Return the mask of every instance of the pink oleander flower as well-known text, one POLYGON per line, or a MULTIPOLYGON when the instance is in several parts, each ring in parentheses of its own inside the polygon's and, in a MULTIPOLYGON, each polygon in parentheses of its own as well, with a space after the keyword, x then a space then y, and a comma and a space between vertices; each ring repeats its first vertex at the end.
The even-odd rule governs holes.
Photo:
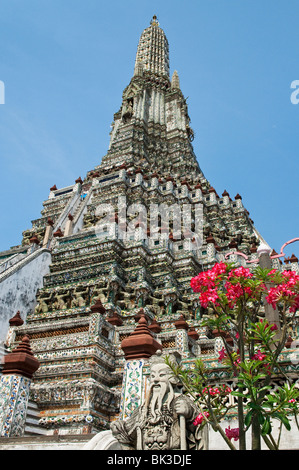
POLYGON ((237 428, 231 429, 229 425, 228 428, 225 429, 225 433, 227 437, 231 440, 234 439, 236 442, 239 438, 239 428, 237 428))
POLYGON ((212 387, 208 388, 206 387, 202 389, 202 393, 204 394, 209 393, 211 396, 224 395, 222 394, 226 395, 232 392, 231 388, 224 384, 219 388, 219 387, 212 387))
POLYGON ((210 288, 215 288, 215 282, 217 279, 217 277, 226 272, 227 266, 226 264, 221 262, 222 263, 216 263, 213 268, 207 271, 199 273, 198 275, 191 279, 190 285, 194 292, 200 292, 205 288, 212 289, 210 288))
POLYGON ((269 278, 270 277, 276 273, 278 271, 276 269, 272 269, 268 274, 269 278))
POLYGON ((201 413, 194 419, 193 424, 195 426, 201 425, 204 420, 204 415, 207 418, 209 418, 209 412, 204 412, 203 414, 201 413))
POLYGON ((288 403, 296 403, 296 400, 295 399, 292 399, 288 400, 288 403))
POLYGON ((224 384, 223 384, 219 391, 220 394, 228 395, 229 394, 232 392, 232 389, 228 386, 224 384))
POLYGON ((239 357, 234 361, 234 364, 237 368, 238 366, 241 362, 241 358, 239 357))
POLYGON ((299 275, 294 271, 290 271, 286 270, 282 272, 282 275, 286 280, 289 286, 295 286, 298 282, 299 284, 299 275))
POLYGON ((226 273, 227 267, 227 265, 225 263, 221 262, 220 263, 216 263, 212 269, 211 270, 212 272, 218 276, 218 275, 226 273))
POLYGON ((223 347, 219 352, 218 362, 222 362, 223 360, 227 358, 227 356, 225 348, 223 347))
POLYGON ((233 277, 252 278, 253 276, 253 275, 248 268, 245 268, 241 266, 241 267, 233 269, 231 271, 228 276, 228 280, 229 279, 233 277))
POLYGON ((266 301, 275 309, 278 302, 284 300, 291 303, 290 312, 295 312, 299 307, 299 295, 297 287, 296 289, 297 283, 299 287, 299 276, 291 271, 285 271, 286 283, 277 286, 269 289, 268 295, 266 297, 266 301), (286 275, 291 273, 291 275, 289 276, 286 275))
POLYGON ((254 354, 252 358, 252 359, 262 361, 266 358, 266 354, 261 353, 260 349, 259 351, 258 349, 257 353, 254 354))
POLYGON ((198 275, 191 279, 190 284, 190 285, 194 292, 200 292, 205 288, 210 289, 215 287, 215 281, 216 275, 213 274, 208 271, 206 272, 202 272, 198 274, 198 275))
MULTIPOLYGON (((266 322, 264 326, 266 327, 264 328, 266 328, 270 326, 270 330, 273 331, 274 331, 278 330, 278 326, 276 324, 272 324, 270 325, 266 322)), ((260 323, 262 323, 265 321, 261 319, 260 318, 260 323)))
POLYGON ((206 291, 201 293, 199 297, 202 307, 206 308, 208 306, 209 302, 211 302, 215 304, 219 297, 217 292, 216 289, 210 289, 206 291))

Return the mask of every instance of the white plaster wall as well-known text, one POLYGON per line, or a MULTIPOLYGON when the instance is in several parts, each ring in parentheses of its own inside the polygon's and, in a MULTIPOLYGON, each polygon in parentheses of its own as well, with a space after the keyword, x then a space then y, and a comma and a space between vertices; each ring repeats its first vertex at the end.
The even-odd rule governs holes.
MULTIPOLYGON (((279 448, 281 450, 299 450, 299 432, 295 423, 294 419, 290 419, 291 425, 291 431, 287 431, 283 425, 281 436, 279 448)), ((215 432, 210 427, 209 432, 209 450, 231 450, 221 436, 219 432, 215 432)), ((234 419, 235 420, 225 421, 222 424, 223 430, 229 426, 233 429, 238 427, 238 422, 234 419)), ((272 421, 273 429, 272 434, 276 441, 278 436, 278 420, 272 421)), ((251 429, 246 433, 246 446, 247 450, 251 450, 251 429)), ((269 450, 262 438, 261 443, 262 450, 269 450)), ((239 447, 239 441, 235 442, 233 439, 232 442, 238 450, 239 447)))
POLYGON ((46 250, 41 250, 32 260, 32 256, 24 266, 21 262, 20 268, 4 279, 0 284, 0 342, 5 339, 9 325, 9 319, 13 317, 18 310, 20 311, 22 319, 25 320, 28 314, 34 307, 36 303, 35 295, 36 296, 37 289, 43 287, 43 278, 49 271, 49 267, 51 260, 51 253, 46 250))

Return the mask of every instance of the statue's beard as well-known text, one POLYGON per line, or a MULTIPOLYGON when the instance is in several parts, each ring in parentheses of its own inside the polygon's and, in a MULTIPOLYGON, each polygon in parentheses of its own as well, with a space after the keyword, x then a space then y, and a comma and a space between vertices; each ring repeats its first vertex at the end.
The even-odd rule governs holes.
POLYGON ((148 398, 147 406, 149 410, 152 417, 149 421, 153 424, 157 423, 161 419, 162 411, 162 406, 166 403, 168 411, 170 409, 170 405, 174 397, 174 393, 172 385, 170 383, 166 383, 160 382, 158 387, 153 383, 150 387, 148 398))

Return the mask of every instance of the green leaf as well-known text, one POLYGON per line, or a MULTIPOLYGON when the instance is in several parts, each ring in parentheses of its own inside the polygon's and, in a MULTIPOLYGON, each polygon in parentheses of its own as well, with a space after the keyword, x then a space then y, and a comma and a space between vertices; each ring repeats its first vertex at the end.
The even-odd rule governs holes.
POLYGON ((286 416, 282 415, 281 420, 284 425, 289 432, 291 430, 291 426, 289 420, 286 416))
POLYGON ((273 417, 277 417, 284 425, 289 432, 291 430, 291 426, 289 420, 286 416, 279 412, 277 412, 273 414, 273 417))
POLYGON ((246 415, 244 421, 245 425, 248 427, 250 425, 253 413, 253 410, 250 410, 246 415))
POLYGON ((263 424, 265 420, 265 418, 263 414, 262 413, 258 413, 257 417, 260 425, 264 425, 263 424))
POLYGON ((272 427, 270 422, 270 418, 268 416, 265 420, 261 429, 261 434, 264 435, 269 434, 271 433, 272 427))
POLYGON ((251 403, 248 403, 248 407, 249 407, 253 410, 260 410, 260 406, 253 402, 249 402, 251 403))
POLYGON ((242 392, 234 391, 230 393, 232 394, 231 395, 239 397, 246 398, 247 396, 247 394, 243 394, 242 392))
POLYGON ((258 389, 259 393, 260 393, 266 390, 270 390, 272 388, 269 386, 263 386, 263 387, 258 389))

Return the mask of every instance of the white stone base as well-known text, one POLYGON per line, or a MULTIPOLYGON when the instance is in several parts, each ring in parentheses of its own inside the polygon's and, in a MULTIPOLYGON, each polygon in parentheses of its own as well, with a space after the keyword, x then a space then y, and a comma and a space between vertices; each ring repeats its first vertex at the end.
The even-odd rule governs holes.
POLYGON ((83 448, 83 450, 121 450, 121 447, 119 443, 113 436, 111 431, 104 431, 95 435, 83 448))

